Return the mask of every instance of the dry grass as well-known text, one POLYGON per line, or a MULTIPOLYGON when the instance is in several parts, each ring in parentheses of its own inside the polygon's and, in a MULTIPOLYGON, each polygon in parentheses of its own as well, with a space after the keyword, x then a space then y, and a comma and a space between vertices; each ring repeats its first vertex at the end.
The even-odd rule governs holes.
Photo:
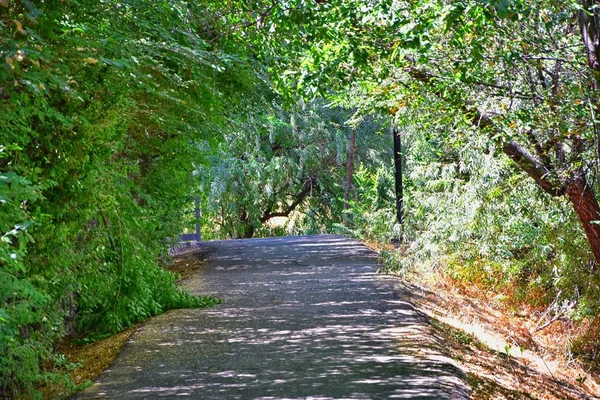
MULTIPOLYGON (((473 399, 600 399, 600 317, 595 320, 575 323, 567 318, 552 318, 543 308, 530 306, 544 294, 530 292, 528 298, 516 303, 509 287, 501 295, 486 289, 484 285, 463 282, 451 279, 437 268, 426 271, 415 271, 402 275, 402 284, 409 293, 415 306, 432 320, 434 334, 441 338, 448 353, 467 374, 473 389, 473 399)), ((388 245, 385 249, 378 242, 370 242, 365 244, 375 251, 390 250, 388 245)))
POLYGON ((130 337, 136 331, 137 327, 132 327, 128 329, 110 337, 85 345, 76 345, 66 341, 57 347, 57 352, 64 354, 70 363, 76 363, 80 366, 69 373, 75 386, 52 385, 40 388, 44 399, 58 399, 67 398, 72 395, 78 390, 86 386, 106 369, 117 356, 123 348, 130 337))
MULTIPOLYGON (((80 365, 76 370, 68 371, 75 386, 51 385, 40 388, 44 399, 60 399, 67 398, 82 388, 88 385, 107 368, 118 355, 126 344, 128 340, 136 331, 136 326, 104 339, 85 345, 75 345, 73 337, 58 345, 56 351, 65 355, 68 361, 80 365)), ((198 249, 175 257, 168 269, 179 274, 181 280, 185 279, 198 272, 205 264, 208 250, 198 249)))
POLYGON ((83 383, 87 380, 93 380, 108 367, 121 351, 130 337, 136 332, 137 327, 132 327, 115 335, 93 343, 81 346, 72 346, 60 349, 67 357, 70 362, 76 362, 81 364, 81 368, 74 371, 72 376, 75 383, 79 384, 83 383))
POLYGON ((432 319, 435 333, 443 338, 449 354, 467 374, 474 391, 474 399, 600 399, 600 377, 583 363, 572 358, 566 348, 573 338, 581 336, 589 324, 576 325, 565 319, 558 319, 548 324, 542 312, 526 305, 507 304, 501 297, 488 295, 480 287, 472 286, 466 287, 439 274, 433 274, 424 279, 422 275, 411 275, 405 285, 415 302, 416 307, 432 319))

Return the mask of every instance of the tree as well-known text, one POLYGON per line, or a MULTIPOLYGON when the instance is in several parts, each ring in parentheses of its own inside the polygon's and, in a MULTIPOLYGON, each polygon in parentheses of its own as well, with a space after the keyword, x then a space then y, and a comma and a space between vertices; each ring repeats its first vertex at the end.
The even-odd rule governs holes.
POLYGON ((200 144, 217 141, 226 120, 235 118, 241 96, 257 82, 257 73, 245 54, 246 48, 216 37, 213 29, 216 16, 207 12, 207 6, 180 1, 90 1, 66 2, 0 1, 0 106, 0 220, 0 397, 24 397, 34 394, 40 383, 56 375, 51 366, 61 367, 60 358, 52 355, 53 342, 76 330, 79 334, 104 335, 171 308, 212 304, 214 299, 193 296, 177 286, 174 275, 158 264, 182 226, 182 217, 188 196, 194 192, 193 163, 200 156, 200 144))
POLYGON ((411 107, 418 96, 428 99, 429 106, 443 107, 461 117, 458 123, 470 132, 486 135, 491 151, 501 151, 534 180, 542 190, 552 196, 566 196, 578 216, 597 264, 600 260, 600 225, 596 224, 600 211, 593 189, 593 173, 598 167, 596 121, 597 97, 597 59, 596 2, 561 2, 548 0, 531 4, 522 0, 502 1, 467 1, 453 2, 434 0, 423 2, 400 2, 386 1, 368 4, 357 1, 332 1, 323 3, 285 2, 267 7, 259 2, 253 4, 263 26, 269 26, 273 34, 267 38, 270 46, 288 51, 291 60, 300 59, 298 64, 286 63, 283 58, 274 59, 273 66, 287 72, 279 75, 283 86, 296 88, 307 93, 322 92, 325 96, 359 86, 376 109, 411 107))
POLYGON ((271 100, 259 97, 249 101, 249 119, 231 127, 224 142, 213 156, 208 157, 198 172, 203 194, 204 227, 218 237, 249 238, 257 233, 265 235, 264 225, 277 216, 287 218, 296 213, 295 221, 308 213, 322 215, 325 220, 338 221, 341 217, 335 212, 342 187, 342 173, 343 145, 349 129, 342 124, 349 114, 342 109, 326 109, 318 102, 296 106, 290 111, 286 111, 277 104, 277 98, 271 100))

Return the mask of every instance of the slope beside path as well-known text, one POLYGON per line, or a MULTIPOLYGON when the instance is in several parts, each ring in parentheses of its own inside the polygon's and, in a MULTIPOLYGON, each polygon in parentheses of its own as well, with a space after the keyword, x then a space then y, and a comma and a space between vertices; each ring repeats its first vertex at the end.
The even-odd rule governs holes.
POLYGON ((469 397, 464 377, 440 351, 440 344, 431 336, 426 319, 406 301, 411 295, 398 289, 394 278, 377 275, 376 254, 357 241, 334 235, 311 236, 207 242, 212 252, 209 263, 201 272, 184 282, 193 293, 212 294, 226 301, 212 309, 175 310, 150 320, 136 333, 114 363, 93 384, 76 398, 118 398, 131 399, 154 398, 233 399, 464 399, 469 397))

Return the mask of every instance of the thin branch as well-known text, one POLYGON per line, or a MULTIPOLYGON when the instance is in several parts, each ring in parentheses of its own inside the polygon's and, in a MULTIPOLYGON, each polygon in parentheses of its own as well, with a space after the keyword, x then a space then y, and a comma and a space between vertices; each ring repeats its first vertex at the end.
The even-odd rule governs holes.
POLYGON ((261 218, 261 223, 265 222, 272 218, 279 217, 288 217, 292 211, 294 211, 299 204, 301 204, 308 195, 313 189, 316 178, 312 177, 305 181, 301 191, 295 196, 295 200, 282 211, 273 213, 269 212, 265 212, 261 218))
MULTIPOLYGON (((553 196, 561 196, 565 194, 566 188, 560 183, 558 179, 552 179, 553 175, 553 171, 547 166, 535 157, 519 144, 513 141, 508 141, 502 140, 504 133, 494 122, 491 117, 467 101, 463 101, 459 108, 470 120, 472 125, 484 131, 490 138, 501 146, 504 153, 510 158, 524 171, 535 180, 544 191, 553 196)), ((412 78, 428 86, 433 87, 435 83, 435 77, 432 76, 425 72, 410 67, 405 70, 412 78)), ((442 91, 434 88, 434 93, 443 99, 446 99, 442 91)))

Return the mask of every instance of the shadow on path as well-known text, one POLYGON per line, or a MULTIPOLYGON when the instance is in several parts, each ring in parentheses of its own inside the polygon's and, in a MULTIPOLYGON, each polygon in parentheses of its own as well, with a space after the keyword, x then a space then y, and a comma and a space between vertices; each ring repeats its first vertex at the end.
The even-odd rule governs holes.
POLYGON ((469 398, 462 373, 435 349, 439 346, 430 334, 426 319, 404 300, 409 295, 398 288, 394 278, 377 275, 376 254, 356 241, 333 235, 209 242, 212 252, 209 264, 199 273, 183 283, 193 292, 214 295, 226 301, 213 309, 189 309, 172 311, 148 321, 133 338, 110 368, 101 375, 95 383, 77 398, 129 398, 278 399, 458 399, 469 398))

